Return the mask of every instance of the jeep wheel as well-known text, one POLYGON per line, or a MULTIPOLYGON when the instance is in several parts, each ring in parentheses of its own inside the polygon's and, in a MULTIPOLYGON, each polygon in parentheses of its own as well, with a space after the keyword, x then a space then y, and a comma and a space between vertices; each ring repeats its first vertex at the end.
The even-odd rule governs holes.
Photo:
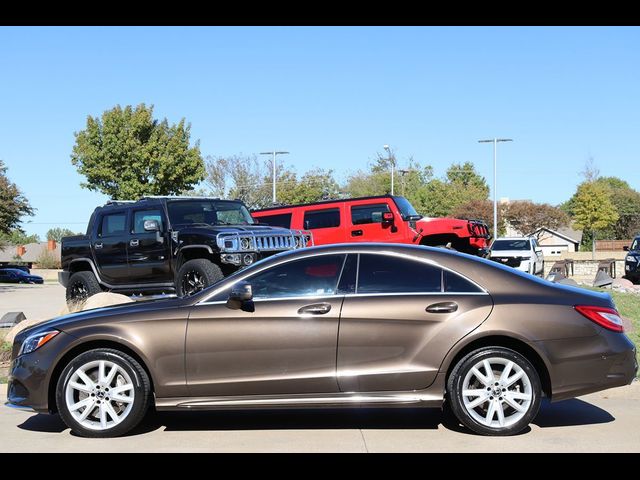
POLYGON ((71 275, 69 282, 66 288, 66 296, 67 304, 70 306, 83 302, 91 296, 101 292, 102 290, 93 272, 87 271, 81 271, 71 275))
POLYGON ((187 261, 183 264, 178 273, 176 284, 177 293, 180 297, 192 295, 221 280, 223 276, 221 269, 216 265, 206 259, 196 259, 187 261))

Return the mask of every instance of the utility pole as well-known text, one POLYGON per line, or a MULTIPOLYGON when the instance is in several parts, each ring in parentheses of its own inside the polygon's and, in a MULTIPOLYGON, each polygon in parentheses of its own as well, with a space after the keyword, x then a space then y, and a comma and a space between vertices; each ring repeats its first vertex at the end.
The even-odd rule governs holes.
POLYGON ((387 144, 386 144, 382 147, 387 151, 388 155, 388 159, 391 166, 391 195, 394 195, 394 166, 395 160, 392 156, 389 145, 387 144))
POLYGON ((497 209, 497 142, 509 142, 513 141, 512 139, 502 138, 494 138, 492 139, 486 139, 477 141, 480 143, 493 143, 493 178, 493 203, 494 237, 494 241, 498 236, 497 209))
POLYGON ((272 177, 273 175, 272 182, 272 201, 275 205, 276 201, 276 155, 288 154, 291 152, 285 151, 275 151, 275 150, 271 152, 260 152, 260 155, 272 155, 272 168, 273 172, 272 177))

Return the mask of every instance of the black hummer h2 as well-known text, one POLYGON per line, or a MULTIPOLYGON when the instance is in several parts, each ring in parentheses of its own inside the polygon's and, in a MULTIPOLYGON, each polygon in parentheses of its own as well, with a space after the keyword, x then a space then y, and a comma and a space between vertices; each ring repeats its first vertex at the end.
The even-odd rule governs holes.
POLYGON ((634 238, 630 247, 625 247, 625 250, 628 252, 625 258, 625 276, 634 283, 640 282, 640 235, 634 238))
POLYGON ((176 293, 180 296, 190 295, 216 282, 228 274, 261 258, 286 250, 302 248, 313 243, 310 232, 258 225, 242 202, 198 197, 146 197, 136 201, 110 201, 104 206, 96 208, 90 219, 86 235, 63 237, 62 242, 62 271, 59 275, 59 282, 66 287, 67 302, 76 302, 101 291, 113 291, 127 294, 176 293))

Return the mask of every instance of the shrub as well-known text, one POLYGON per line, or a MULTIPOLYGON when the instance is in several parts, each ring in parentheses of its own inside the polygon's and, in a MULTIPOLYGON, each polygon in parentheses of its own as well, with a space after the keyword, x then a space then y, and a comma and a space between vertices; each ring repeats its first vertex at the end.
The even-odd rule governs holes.
POLYGON ((39 268, 48 269, 57 269, 61 268, 61 263, 57 256, 50 251, 44 250, 38 257, 35 262, 39 268))

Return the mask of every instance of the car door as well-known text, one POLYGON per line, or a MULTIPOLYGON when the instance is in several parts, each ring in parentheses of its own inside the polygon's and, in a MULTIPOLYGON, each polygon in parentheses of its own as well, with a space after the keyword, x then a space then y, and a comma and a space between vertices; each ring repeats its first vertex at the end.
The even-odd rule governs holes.
POLYGON ((255 273, 244 279, 252 285, 254 311, 231 310, 226 305, 228 289, 218 294, 211 300, 193 307, 190 312, 186 342, 186 367, 189 392, 193 396, 314 393, 330 393, 339 391, 335 375, 338 325, 343 295, 336 294, 337 284, 346 255, 329 254, 289 261, 255 273))
POLYGON ((128 259, 130 282, 139 284, 172 281, 170 248, 166 233, 166 222, 162 207, 158 207, 132 210, 130 228, 131 235, 128 242, 128 259), (160 232, 148 231, 143 230, 145 220, 156 220, 160 226, 160 232))
POLYGON ((103 281, 115 285, 129 283, 129 272, 127 256, 127 245, 129 238, 129 234, 127 230, 128 218, 128 213, 126 209, 121 210, 115 210, 103 213, 100 217, 95 228, 95 232, 92 237, 93 241, 92 247, 99 272, 103 281))
POLYGON ((341 213, 341 209, 337 206, 326 208, 311 207, 303 211, 303 217, 302 228, 311 231, 313 236, 314 245, 319 245, 345 242, 345 230, 342 226, 341 213))
POLYGON ((348 205, 349 213, 350 225, 348 226, 347 241, 352 242, 402 242, 402 236, 397 226, 383 223, 383 214, 391 212, 389 204, 383 201, 378 200, 365 203, 356 203, 348 205))
POLYGON ((480 325, 488 316, 492 307, 491 297, 478 286, 456 273, 411 257, 395 255, 363 253, 359 255, 356 293, 346 295, 342 308, 338 346, 337 374, 340 390, 346 392, 400 391, 424 389, 434 381, 444 357, 454 343, 480 325))

